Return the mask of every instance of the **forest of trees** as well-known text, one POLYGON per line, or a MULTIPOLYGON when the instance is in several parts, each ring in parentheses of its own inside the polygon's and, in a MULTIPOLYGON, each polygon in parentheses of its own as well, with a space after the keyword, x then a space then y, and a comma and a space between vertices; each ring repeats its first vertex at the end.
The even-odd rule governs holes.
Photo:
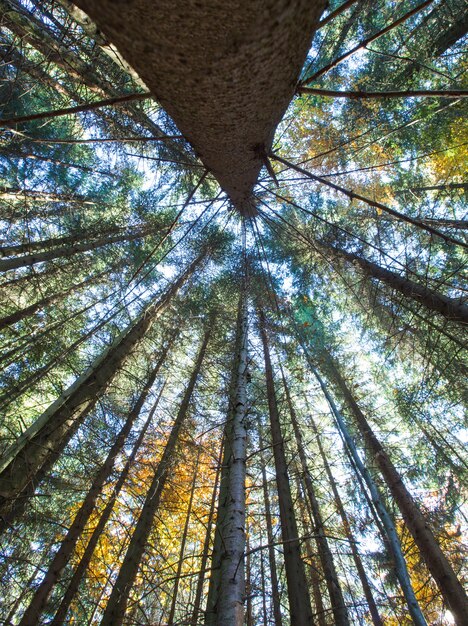
MULTIPOLYGON (((204 626, 468 626, 468 537, 468 426, 465 415, 468 213, 466 82, 468 14, 466 0, 331 0, 320 4, 307 58, 287 108, 266 151, 256 153, 261 167, 248 208, 240 208, 173 115, 100 27, 70 0, 0 0, 0 571, 0 625, 204 626)), ((257 87, 265 90, 283 75, 274 64, 263 63, 266 77, 257 87)))

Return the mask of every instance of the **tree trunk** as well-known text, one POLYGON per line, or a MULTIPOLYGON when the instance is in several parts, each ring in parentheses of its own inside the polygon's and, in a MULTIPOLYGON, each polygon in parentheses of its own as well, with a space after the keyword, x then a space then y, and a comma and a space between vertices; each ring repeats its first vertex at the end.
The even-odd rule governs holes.
POLYGON ((282 626, 281 601, 279 591, 279 584, 277 570, 274 542, 274 538, 271 507, 266 470, 266 466, 263 453, 264 445, 262 434, 262 427, 259 419, 258 423, 260 452, 260 457, 262 476, 263 495, 265 508, 265 516, 268 544, 268 550, 271 590, 274 624, 276 626, 282 626))
POLYGON ((37 619, 45 609, 47 601, 53 588, 73 554, 77 541, 85 528, 94 510, 96 502, 103 487, 113 472, 116 459, 123 449, 129 434, 145 403, 161 368, 165 362, 168 352, 176 338, 174 333, 162 351, 157 362, 132 409, 131 409, 123 426, 112 445, 107 457, 94 479, 90 488, 58 550, 55 554, 43 579, 36 591, 21 621, 19 626, 33 626, 37 623, 37 619))
POLYGON ((168 626, 172 626, 176 610, 178 590, 179 586, 181 573, 185 555, 185 549, 192 512, 193 501, 195 493, 198 474, 199 457, 200 457, 201 448, 198 448, 196 460, 190 493, 185 522, 180 545, 179 558, 172 591, 171 605, 167 622, 168 626))
POLYGON ((18 497, 30 482, 35 482, 35 477, 50 456, 61 450, 69 432, 75 430, 95 403, 98 396, 102 394, 131 352, 147 333, 155 319, 169 306, 173 298, 185 282, 189 279, 206 255, 206 250, 200 254, 168 289, 159 300, 148 305, 135 321, 119 334, 109 348, 96 358, 92 364, 17 440, 4 454, 0 466, 0 489, 2 510, 9 500, 18 497))
MULTIPOLYGON (((223 551, 221 528, 223 527, 227 509, 229 477, 228 470, 232 462, 232 450, 227 442, 233 438, 234 417, 236 405, 237 378, 239 373, 239 363, 238 358, 241 353, 242 345, 242 322, 243 309, 238 307, 234 348, 228 395, 229 399, 228 412, 223 434, 223 446, 220 488, 219 492, 215 534, 213 545, 211 564, 211 572, 205 614, 205 626, 214 626, 216 622, 216 609, 218 602, 219 587, 221 571, 221 559, 223 551)), ((241 286, 241 292, 247 288, 244 282, 241 286)), ((244 259, 244 273, 246 268, 244 259)), ((245 281, 245 273, 242 280, 245 281)), ((241 298, 238 303, 241 304, 241 298)))
POLYGON ((82 579, 89 565, 95 549, 106 525, 111 515, 113 508, 126 481, 129 473, 132 468, 139 449, 140 448, 157 408, 165 386, 165 382, 161 387, 159 394, 150 411, 137 439, 113 489, 112 493, 103 510, 100 516, 97 524, 78 564, 69 582, 56 614, 49 626, 62 626, 65 622, 67 613, 78 589, 82 579))
POLYGON ((109 273, 111 269, 109 269, 92 276, 77 284, 72 286, 66 290, 59 293, 54 293, 28 306, 2 318, 0 318, 0 330, 18 322, 57 301, 64 298, 72 293, 79 290, 91 282, 95 285, 98 284, 99 279, 109 273))
POLYGON ((259 327, 263 348, 265 364, 265 375, 270 419, 271 435, 274 455, 280 514, 282 537, 291 621, 296 626, 311 626, 313 622, 308 586, 301 554, 300 544, 291 493, 288 472, 288 465, 286 460, 278 410, 264 312, 258 310, 259 327))
POLYGON ((301 82, 303 86, 315 82, 317 78, 328 72, 358 51, 364 48, 384 35, 409 19, 430 4, 434 0, 425 0, 424 2, 412 9, 383 29, 361 41, 348 51, 336 58, 331 62, 314 73, 301 82))
POLYGON ((246 626, 254 626, 252 598, 253 587, 252 586, 252 577, 251 560, 250 551, 249 530, 247 524, 246 535, 246 602, 247 606, 246 613, 246 626))
MULTIPOLYGON (((309 567, 310 577, 315 608, 315 613, 314 617, 316 617, 318 626, 327 626, 326 613, 325 607, 323 603, 323 595, 320 586, 321 576, 322 572, 318 568, 318 561, 313 550, 310 537, 306 537, 304 541, 309 567)), ((296 483, 297 491, 299 495, 299 501, 298 503, 304 528, 310 527, 311 516, 305 500, 303 487, 299 476, 297 476, 296 483)), ((315 542, 317 545, 317 537, 315 542)))
POLYGON ((210 319, 197 358, 196 362, 163 453, 157 467, 142 510, 135 527, 132 537, 110 596, 100 626, 121 626, 125 617, 125 612, 129 595, 138 571, 152 527, 155 514, 158 508, 163 490, 169 473, 174 464, 179 433, 188 413, 189 408, 213 327, 213 319, 210 319))
POLYGON ((218 492, 219 481, 221 473, 222 457, 222 448, 219 455, 219 457, 216 472, 206 530, 201 559, 199 576, 198 577, 193 606, 193 610, 190 621, 190 626, 197 626, 199 613, 201 612, 201 599, 205 580, 206 568, 208 562, 212 528, 214 523, 214 516, 218 492))
POLYGON ((226 506, 224 515, 218 530, 221 538, 222 550, 216 610, 216 623, 220 626, 227 624, 234 626, 242 626, 244 622, 245 578, 244 563, 245 541, 245 482, 247 433, 245 423, 247 413, 248 319, 247 296, 247 279, 244 274, 242 289, 239 302, 237 332, 239 348, 237 356, 236 386, 233 401, 232 425, 228 430, 225 446, 229 448, 228 457, 226 506))
POLYGON ((367 260, 356 254, 341 249, 334 246, 325 246, 327 250, 351 263, 356 264, 368 277, 376 279, 386 284, 393 289, 423 305, 428 309, 439 313, 450 321, 459 322, 463 324, 468 324, 468 306, 463 304, 458 300, 441 294, 402 276, 393 271, 382 267, 371 261, 367 260))
POLYGON ((468 598, 453 569, 434 536, 426 519, 404 484, 400 475, 380 442, 377 438, 332 359, 328 356, 326 365, 334 382, 345 400, 353 416, 360 433, 373 456, 391 493, 397 504, 408 528, 432 576, 437 584, 455 619, 457 625, 462 626, 468 622, 468 598))
POLYGON ((284 374, 282 374, 283 383, 286 395, 287 403, 296 441, 297 449, 302 469, 303 478, 314 521, 314 531, 317 535, 317 544, 329 595, 336 626, 350 626, 349 617, 334 562, 333 555, 329 546, 327 538, 325 534, 323 521, 318 501, 310 473, 308 467, 304 444, 298 422, 296 413, 292 403, 290 392, 284 374))
MULTIPOLYGON (((7 3, 5 0, 0 0, 0 8, 3 14, 4 24, 24 42, 30 43, 49 63, 53 63, 63 70, 66 76, 75 79, 79 85, 85 85, 93 93, 100 97, 111 97, 123 95, 109 80, 103 81, 99 75, 93 69, 91 63, 84 62, 79 56, 65 49, 61 42, 56 40, 50 29, 48 29, 44 21, 38 23, 32 15, 27 13, 22 6, 12 0, 7 3)), ((130 103, 125 106, 125 112, 133 121, 149 130, 154 136, 165 136, 165 132, 142 111, 130 103)))
POLYGON ((321 439, 314 420, 309 414, 309 421, 315 436, 324 468, 331 486, 335 502, 336 508, 341 518, 346 537, 347 537, 355 565, 358 573, 374 626, 384 626, 374 599, 371 587, 355 541, 352 532, 350 523, 329 464, 322 445, 321 439))
POLYGON ((416 626, 428 626, 421 611, 414 592, 403 555, 399 538, 393 522, 383 502, 380 494, 369 472, 362 461, 344 420, 326 386, 323 380, 311 362, 306 350, 305 352, 310 368, 320 385, 329 405, 338 427, 344 439, 355 464, 369 489, 373 503, 383 525, 395 566, 395 572, 399 581, 408 606, 409 612, 416 626))
MULTIPOLYGON (((160 232, 161 228, 148 227, 133 231, 125 230, 119 234, 105 236, 90 241, 76 242, 79 237, 74 238, 72 243, 68 245, 61 245, 33 253, 6 259, 0 259, 0 272, 4 272, 13 269, 30 266, 38 263, 53 260, 59 258, 67 258, 81 252, 91 251, 103 246, 121 242, 126 242, 142 238, 148 235, 160 232)), ((40 247, 46 247, 46 242, 39 243, 40 247)))

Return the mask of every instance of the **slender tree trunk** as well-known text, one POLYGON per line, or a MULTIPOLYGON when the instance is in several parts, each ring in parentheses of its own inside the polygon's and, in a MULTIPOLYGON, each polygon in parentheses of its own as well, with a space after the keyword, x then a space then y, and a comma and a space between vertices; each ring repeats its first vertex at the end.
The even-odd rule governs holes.
POLYGON ((175 333, 171 338, 162 351, 157 362, 133 407, 130 411, 124 424, 113 444, 106 459, 94 479, 90 489, 86 496, 57 552, 54 556, 46 573, 27 609, 21 621, 19 626, 33 626, 37 623, 37 619, 45 609, 47 601, 53 588, 73 554, 77 541, 85 528, 95 508, 96 502, 103 487, 113 472, 116 460, 123 448, 133 426, 141 411, 161 368, 165 362, 169 350, 175 340, 175 333))
POLYGON ((264 556, 262 551, 260 558, 260 567, 261 587, 262 609, 262 616, 263 626, 268 626, 269 623, 268 616, 266 600, 267 594, 265 576, 264 556))
POLYGON ((121 626, 125 617, 125 612, 130 592, 135 580, 147 543, 153 524, 154 517, 159 505, 161 497, 169 472, 174 465, 179 433, 186 419, 193 394, 200 372, 207 347, 213 328, 213 320, 211 317, 200 348, 193 371, 186 389, 170 434, 162 455, 157 467, 144 504, 133 533, 118 575, 113 587, 100 626, 121 626))
POLYGON ((72 195, 24 188, 0 186, 0 198, 5 201, 16 201, 24 203, 29 200, 47 203, 69 203, 95 206, 98 200, 86 198, 85 196, 74 194, 72 195))
MULTIPOLYGON (((25 254, 21 256, 4 259, 0 259, 0 272, 26 267, 42 262, 48 261, 60 258, 68 258, 80 252, 88 252, 110 244, 132 241, 136 239, 140 239, 152 234, 159 232, 163 229, 152 227, 146 227, 132 231, 126 230, 117 234, 104 236, 90 241, 76 241, 67 245, 60 245, 44 250, 39 251, 35 253, 25 254)), ((43 242, 42 244, 37 244, 43 247, 47 245, 43 242)))
POLYGON ((271 435, 274 455, 279 503, 282 536, 289 603, 292 624, 296 626, 312 626, 313 620, 310 599, 304 564, 301 557, 301 550, 290 487, 288 472, 288 466, 286 460, 278 410, 264 313, 261 309, 258 312, 260 333, 264 352, 266 385, 270 418, 271 435))
POLYGON ((54 293, 28 306, 2 318, 0 318, 0 330, 18 322, 57 301, 64 298, 72 293, 79 290, 91 282, 95 285, 99 280, 101 278, 110 272, 110 268, 98 274, 91 276, 85 280, 77 284, 72 286, 66 290, 58 293, 54 293))
POLYGON ((70 244, 76 244, 82 242, 90 242, 108 235, 121 234, 129 231, 128 226, 112 226, 99 230, 94 229, 90 231, 83 230, 74 234, 35 241, 27 241, 21 244, 7 245, 0 247, 0 257, 7 257, 44 250, 53 249, 60 246, 66 246, 70 244))
POLYGON ((358 51, 364 48, 401 24, 419 12, 431 3, 434 0, 425 0, 424 2, 412 9, 383 29, 365 39, 357 44, 351 49, 338 57, 322 68, 315 72, 301 83, 304 85, 310 84, 316 81, 317 78, 328 72, 358 51))
MULTIPOLYGON (((306 552, 309 562, 309 568, 312 591, 315 607, 315 615, 318 626, 327 626, 326 613, 325 607, 323 603, 322 591, 320 588, 320 583, 321 577, 319 576, 318 561, 313 550, 310 538, 305 538, 304 543, 306 548, 306 552)), ((296 484, 298 493, 300 497, 298 505, 301 513, 302 521, 304 528, 310 527, 311 516, 305 502, 304 491, 301 481, 297 475, 296 484)))
POLYGON ((274 622, 275 626, 282 626, 281 601, 279 591, 279 584, 277 570, 275 551, 275 542, 273 530, 270 496, 269 493, 265 461, 263 453, 264 445, 262 434, 262 427, 259 419, 258 423, 260 450, 260 457, 262 476, 262 480, 264 504, 266 526, 267 530, 270 577, 273 614, 274 622))
POLYGON ((322 28, 324 26, 329 22, 333 20, 345 11, 359 0, 345 0, 341 5, 334 10, 330 12, 327 16, 321 19, 318 25, 318 28, 322 28))
POLYGON ((201 448, 198 448, 192 483, 189 499, 184 527, 182 535, 178 563, 172 592, 171 605, 167 622, 168 626, 172 626, 176 610, 178 591, 185 554, 185 549, 192 512, 193 503, 198 475, 198 467, 201 448))
POLYGON ((283 373, 282 377, 290 416, 295 436, 298 454, 302 468, 303 478, 311 508, 315 526, 314 530, 317 534, 317 544, 329 595, 336 626, 350 626, 349 617, 337 573, 332 553, 325 533, 323 521, 318 501, 311 476, 309 471, 302 434, 300 430, 296 413, 292 403, 289 389, 283 373))
POLYGON ((110 517, 115 504, 131 470, 139 449, 140 448, 160 401, 165 386, 165 382, 161 387, 160 391, 151 409, 128 458, 113 489, 112 493, 103 510, 100 516, 97 524, 85 549, 62 598, 61 603, 54 618, 49 626, 62 626, 65 622, 67 613, 73 600, 85 573, 88 568, 95 549, 110 517))
POLYGON ((326 364, 328 370, 340 393, 345 400, 353 416, 358 429, 377 464, 387 485, 401 512, 407 526, 432 576, 436 582, 456 621, 457 625, 462 626, 468 622, 468 599, 462 585, 434 536, 426 519, 404 484, 400 475, 380 442, 376 436, 332 359, 328 356, 326 364))
POLYGON ((304 350, 312 372, 317 379, 329 405, 338 427, 344 439, 355 464, 369 489, 373 503, 383 525, 395 566, 395 572, 399 581, 408 606, 409 612, 413 621, 416 626, 428 626, 421 611, 414 592, 403 555, 399 538, 393 522, 383 502, 380 494, 369 472, 362 461, 344 420, 336 405, 323 380, 313 365, 307 351, 304 350))
POLYGON ((207 523, 206 530, 201 559, 199 576, 198 576, 195 594, 193 611, 190 622, 190 626, 197 626, 199 614, 201 611, 201 599, 205 582, 206 568, 208 562, 211 539, 211 535, 214 522, 214 516, 218 492, 219 480, 220 480, 222 460, 222 449, 219 455, 212 495, 207 523))
POLYGON ((355 565, 358 573, 374 626, 384 626, 376 605, 368 578, 353 536, 350 523, 329 464, 314 420, 309 414, 309 421, 315 436, 324 467, 333 492, 336 508, 341 518, 346 537, 347 537, 355 565))
POLYGON ((254 626, 253 615, 252 594, 253 590, 252 585, 252 579, 251 558, 250 551, 249 530, 247 525, 246 536, 246 595, 247 597, 246 602, 247 606, 246 615, 246 626, 254 626))
MULTIPOLYGON (((298 172, 310 179, 320 183, 348 197, 351 201, 356 199, 374 208, 399 220, 413 225, 426 231, 432 235, 435 235, 446 242, 468 248, 468 244, 445 233, 436 229, 420 220, 399 212, 392 208, 371 198, 367 197, 334 183, 327 179, 312 173, 308 170, 294 164, 284 159, 276 154, 272 153, 271 157, 277 161, 298 172)), ((304 208, 291 202, 292 205, 306 211, 304 208)))
POLYGON ((461 303, 460 300, 446 296, 402 276, 393 271, 382 267, 373 262, 369 261, 354 253, 348 252, 334 246, 326 246, 325 249, 339 257, 343 258, 349 262, 357 265, 368 277, 376 279, 399 292, 408 298, 412 299, 422 304, 428 309, 439 313, 449 320, 466 324, 468 323, 468 306, 461 303))
POLYGON ((317 88, 304 87, 298 86, 298 93, 303 94, 320 95, 326 97, 360 99, 371 99, 402 98, 427 97, 463 98, 468 96, 468 92, 462 89, 458 90, 415 90, 393 91, 362 91, 340 90, 333 90, 317 88))
POLYGON ((206 250, 200 254, 168 289, 159 300, 147 306, 137 319, 118 335, 110 347, 94 360, 93 364, 32 424, 4 454, 0 466, 1 470, 0 477, 1 511, 10 504, 10 500, 18 497, 31 482, 36 482, 35 478, 49 457, 62 450, 68 434, 74 431, 89 412, 99 396, 106 388, 131 352, 146 334, 154 321, 170 304, 173 298, 185 282, 189 279, 206 255, 206 250))
POLYGON ((242 626, 244 622, 245 580, 244 554, 245 550, 245 482, 247 433, 245 423, 247 413, 248 321, 247 292, 247 278, 244 274, 243 284, 239 302, 237 336, 239 336, 239 351, 237 355, 236 387, 234 397, 232 424, 224 445, 229 447, 229 463, 227 469, 227 501, 224 515, 219 530, 222 546, 219 583, 216 611, 216 623, 220 626, 227 624, 234 626, 242 626))

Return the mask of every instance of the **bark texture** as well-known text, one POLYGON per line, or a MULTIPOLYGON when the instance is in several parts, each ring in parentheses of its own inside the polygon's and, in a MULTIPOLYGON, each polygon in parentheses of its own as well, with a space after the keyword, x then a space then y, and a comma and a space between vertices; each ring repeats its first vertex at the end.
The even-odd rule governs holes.
POLYGON ((125 60, 131 65, 172 118, 239 211, 245 215, 254 214, 252 190, 273 140, 274 131, 293 96, 298 78, 321 14, 327 4, 325 0, 269 0, 225 2, 218 0, 203 2, 177 0, 154 3, 149 0, 135 0, 130 3, 116 3, 110 0, 97 3, 92 0, 78 0, 76 4, 92 18, 125 60))

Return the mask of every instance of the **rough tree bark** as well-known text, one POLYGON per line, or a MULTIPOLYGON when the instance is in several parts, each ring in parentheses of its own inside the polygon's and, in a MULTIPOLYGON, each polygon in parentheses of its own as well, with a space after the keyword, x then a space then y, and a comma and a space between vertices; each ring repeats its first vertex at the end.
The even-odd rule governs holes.
POLYGON ((237 208, 245 215, 253 215, 255 203, 252 190, 264 161, 264 154, 270 149, 275 129, 291 100, 299 74, 321 14, 326 4, 326 0, 262 0, 254 3, 241 0, 233 12, 231 5, 220 0, 205 4, 192 4, 188 12, 184 0, 154 3, 149 0, 139 0, 116 7, 111 0, 96 3, 91 0, 80 0, 75 3, 90 16, 127 62, 132 66, 177 125, 237 208))

